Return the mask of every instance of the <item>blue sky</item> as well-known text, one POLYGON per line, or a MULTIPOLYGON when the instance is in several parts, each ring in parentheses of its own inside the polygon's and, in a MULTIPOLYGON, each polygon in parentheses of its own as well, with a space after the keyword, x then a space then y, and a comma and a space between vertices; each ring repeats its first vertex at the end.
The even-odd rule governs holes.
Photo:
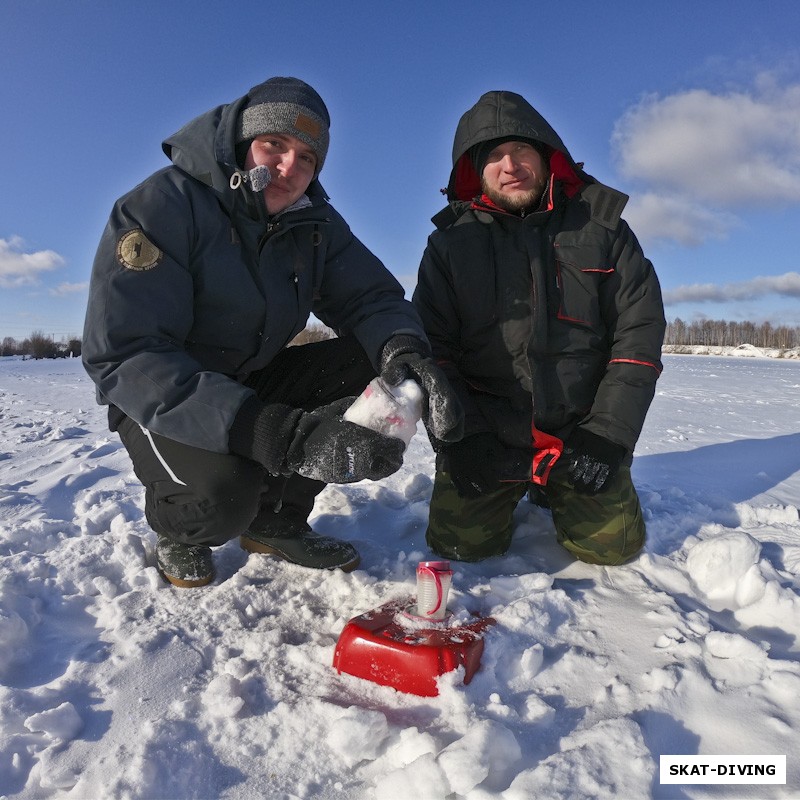
POLYGON ((331 148, 321 179, 335 206, 411 293, 421 255, 450 170, 452 139, 459 116, 486 90, 507 89, 521 93, 549 119, 575 157, 596 178, 632 195, 625 214, 659 273, 670 319, 712 318, 800 325, 800 11, 795 0, 759 2, 556 2, 304 2, 292 3, 82 0, 2 0, 0 16, 0 335, 22 339, 37 329, 58 338, 81 333, 93 254, 114 200, 165 163, 159 143, 195 115, 237 97, 271 75, 295 75, 318 89, 332 113, 331 148))

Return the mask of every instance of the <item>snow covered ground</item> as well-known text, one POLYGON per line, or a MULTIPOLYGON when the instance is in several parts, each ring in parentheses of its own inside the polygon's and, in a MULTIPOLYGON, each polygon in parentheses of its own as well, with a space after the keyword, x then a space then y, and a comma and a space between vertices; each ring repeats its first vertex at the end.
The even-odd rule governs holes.
POLYGON ((153 566, 154 537, 142 515, 142 492, 77 360, 0 362, 0 796, 8 798, 287 798, 528 800, 532 798, 800 798, 800 361, 752 357, 669 356, 633 466, 650 533, 646 552, 627 567, 603 568, 574 563, 557 546, 548 512, 521 502, 513 546, 506 556, 475 565, 456 564, 450 608, 494 617, 479 672, 466 687, 458 670, 439 679, 438 697, 416 697, 333 670, 336 639, 350 617, 412 594, 416 564, 430 556, 423 542, 433 458, 423 434, 412 439, 403 470, 385 481, 326 489, 314 510, 317 530, 352 540, 362 552, 362 566, 352 574, 313 572, 243 552, 234 541, 215 552, 218 580, 204 589, 180 590, 164 585, 153 566), (786 754, 788 782, 783 786, 660 785, 658 775, 660 754, 786 754))

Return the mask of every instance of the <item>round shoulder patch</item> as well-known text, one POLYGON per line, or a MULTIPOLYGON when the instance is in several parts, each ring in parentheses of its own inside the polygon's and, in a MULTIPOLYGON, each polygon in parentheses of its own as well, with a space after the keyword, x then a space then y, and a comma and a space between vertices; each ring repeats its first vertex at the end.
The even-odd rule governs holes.
POLYGON ((127 232, 119 239, 117 247, 117 258, 123 267, 138 271, 145 271, 153 268, 159 264, 163 257, 163 252, 150 242, 142 230, 136 229, 127 232))

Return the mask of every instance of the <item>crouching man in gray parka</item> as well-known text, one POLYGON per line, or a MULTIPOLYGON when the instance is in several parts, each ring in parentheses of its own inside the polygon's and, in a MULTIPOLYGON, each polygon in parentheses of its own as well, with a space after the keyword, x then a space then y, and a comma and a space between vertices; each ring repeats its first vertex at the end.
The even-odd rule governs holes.
POLYGON ((326 105, 312 88, 296 78, 271 78, 243 97, 194 119, 162 145, 173 164, 152 175, 115 204, 94 262, 83 343, 83 361, 103 403, 109 406, 109 429, 118 431, 146 491, 145 516, 157 535, 157 567, 168 581, 181 587, 202 586, 214 579, 210 548, 239 536, 245 550, 273 555, 307 567, 355 569, 360 558, 349 543, 313 533, 307 521, 316 496, 326 484, 385 478, 402 465, 403 443, 341 419, 343 412, 378 371, 393 384, 410 377, 423 387, 426 423, 436 436, 451 442, 461 436, 462 414, 458 400, 434 362, 419 318, 398 283, 330 205, 317 179, 328 151, 330 121, 326 105), (338 334, 338 338, 297 347, 286 346, 305 326, 311 312, 338 334))

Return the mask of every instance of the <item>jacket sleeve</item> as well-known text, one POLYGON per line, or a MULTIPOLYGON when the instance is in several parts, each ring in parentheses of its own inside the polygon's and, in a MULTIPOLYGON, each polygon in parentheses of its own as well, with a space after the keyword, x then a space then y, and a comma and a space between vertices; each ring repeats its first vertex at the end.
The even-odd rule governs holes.
POLYGON ((660 287, 653 265, 644 255, 635 236, 625 221, 621 219, 611 244, 609 260, 614 269, 614 279, 607 282, 601 302, 610 345, 610 357, 589 414, 580 425, 621 445, 632 451, 641 433, 648 410, 654 396, 656 382, 662 370, 661 351, 666 326, 660 287))
POLYGON ((410 302, 405 298, 403 287, 376 256, 354 235, 344 220, 334 209, 330 208, 329 240, 327 247, 322 281, 313 309, 315 316, 341 335, 353 334, 361 344, 374 366, 378 368, 383 345, 394 335, 407 334, 427 341, 419 316, 410 302))
POLYGON ((481 432, 491 431, 468 389, 466 380, 457 367, 461 347, 457 336, 461 328, 453 284, 453 274, 446 254, 439 250, 434 233, 429 239, 420 264, 417 283, 412 300, 420 316, 432 348, 433 357, 444 372, 460 400, 465 412, 465 437, 481 432))
POLYGON ((151 178, 116 203, 103 234, 93 266, 82 348, 84 366, 96 385, 100 400, 118 406, 126 415, 149 430, 180 442, 216 452, 228 452, 228 431, 240 406, 253 392, 220 373, 206 371, 186 352, 185 342, 193 323, 193 281, 189 265, 194 242, 192 202, 167 184, 151 178), (147 258, 138 258, 136 248, 149 253, 147 258))

